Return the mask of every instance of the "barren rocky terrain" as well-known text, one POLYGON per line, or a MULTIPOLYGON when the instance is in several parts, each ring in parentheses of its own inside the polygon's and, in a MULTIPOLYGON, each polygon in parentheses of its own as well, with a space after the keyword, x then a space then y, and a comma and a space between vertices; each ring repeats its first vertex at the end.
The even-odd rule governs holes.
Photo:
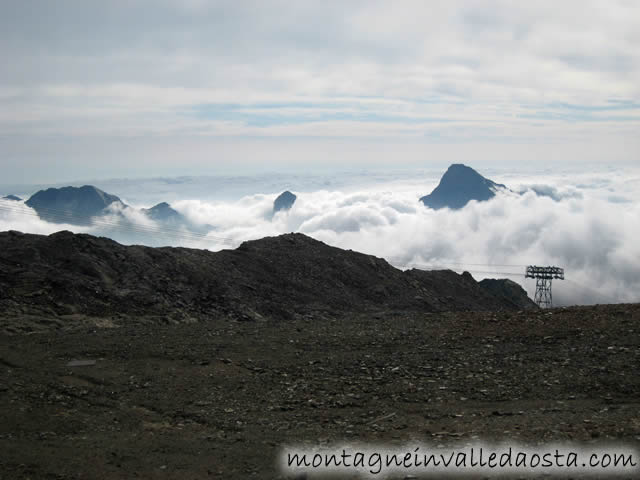
MULTIPOLYGON (((544 310, 490 310, 446 311, 372 300, 356 296, 350 280, 340 277, 342 282, 340 302, 363 298, 361 313, 338 307, 323 310, 306 304, 284 318, 253 296, 255 315, 248 319, 232 309, 168 323, 137 313, 135 302, 109 308, 100 323, 96 312, 81 309, 90 296, 73 283, 66 298, 54 287, 32 297, 4 293, 0 352, 0 478, 63 479, 124 478, 193 479, 291 478, 279 471, 276 462, 283 446, 299 444, 324 445, 354 441, 394 446, 414 441, 436 446, 481 441, 514 442, 531 445, 556 441, 571 441, 586 445, 618 443, 640 446, 640 305, 615 305, 544 310), (46 301, 53 305, 75 305, 90 321, 77 321, 67 313, 45 312, 46 301), (31 333, 17 327, 19 307, 39 312, 31 333)), ((40 247, 31 246, 37 273, 50 263, 40 247)), ((273 242, 260 242, 242 247, 258 258, 257 250, 269 249, 273 242)), ((155 256, 154 250, 127 246, 143 256, 155 256)), ((13 264, 13 274, 25 279, 29 271, 13 264)), ((20 292, 39 290, 22 282, 20 292)), ((243 250, 226 253, 233 261, 243 250)), ((145 276, 131 263, 132 275, 145 276)), ((25 259, 4 256, 23 266, 25 259)), ((102 239, 97 242, 86 255, 99 249, 102 239)), ((322 299, 335 293, 328 291, 317 296, 322 299)), ((161 248, 156 263, 163 263, 161 248)), ((305 291, 290 298, 304 298, 305 291)), ((294 235, 293 241, 308 242, 294 235)))
POLYGON ((243 322, 227 319, 168 326, 144 325, 0 336, 0 469, 3 478, 227 478, 282 478, 275 465, 282 444, 323 444, 346 441, 405 443, 410 440, 441 444, 482 439, 532 443, 568 440, 583 442, 614 441, 640 444, 640 306, 617 305, 530 312, 483 312, 384 314, 327 318, 301 317, 285 322, 269 321, 243 322), (72 360, 95 360, 95 365, 69 366, 72 360))

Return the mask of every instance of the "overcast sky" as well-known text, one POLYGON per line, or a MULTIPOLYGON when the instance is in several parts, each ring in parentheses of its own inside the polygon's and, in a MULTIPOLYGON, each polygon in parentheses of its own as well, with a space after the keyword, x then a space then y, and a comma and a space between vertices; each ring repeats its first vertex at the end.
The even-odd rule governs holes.
POLYGON ((637 164, 640 142, 640 3, 635 1, 404 1, 151 1, 4 1, 0 7, 0 159, 3 183, 32 183, 97 178, 369 166, 381 167, 446 165, 460 160, 473 165, 513 165, 514 170, 538 161, 551 165, 559 163, 637 164))

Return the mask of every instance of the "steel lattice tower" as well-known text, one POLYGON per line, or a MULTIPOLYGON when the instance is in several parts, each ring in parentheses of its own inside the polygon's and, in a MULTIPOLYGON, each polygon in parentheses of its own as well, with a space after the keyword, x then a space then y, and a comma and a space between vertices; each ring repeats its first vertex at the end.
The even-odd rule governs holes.
POLYGON ((526 271, 525 278, 536 278, 536 289, 534 298, 534 302, 541 308, 548 308, 552 307, 552 280, 557 279, 564 280, 564 270, 563 268, 548 266, 549 267, 527 266, 526 271))

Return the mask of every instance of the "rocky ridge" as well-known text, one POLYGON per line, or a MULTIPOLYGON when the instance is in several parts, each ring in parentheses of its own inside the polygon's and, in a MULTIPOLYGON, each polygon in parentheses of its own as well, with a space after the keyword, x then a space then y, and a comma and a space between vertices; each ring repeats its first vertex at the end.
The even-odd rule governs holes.
POLYGON ((392 311, 403 310, 429 312, 460 310, 519 310, 531 303, 529 299, 517 306, 483 288, 468 274, 460 275, 448 270, 434 271, 411 270, 404 272, 393 267, 383 259, 330 246, 301 234, 289 234, 245 242, 238 249, 213 252, 188 248, 125 246, 105 238, 63 231, 47 236, 7 232, 0 233, 0 307, 5 329, 60 327, 85 319, 114 322, 133 317, 161 323, 172 323, 207 319, 223 316, 246 320, 276 319, 283 320, 311 313, 331 316, 351 311, 392 311))

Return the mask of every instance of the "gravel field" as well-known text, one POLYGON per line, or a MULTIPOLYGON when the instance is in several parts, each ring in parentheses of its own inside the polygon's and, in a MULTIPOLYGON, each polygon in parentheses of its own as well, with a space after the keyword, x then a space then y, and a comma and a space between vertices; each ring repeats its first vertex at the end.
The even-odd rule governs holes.
POLYGON ((118 328, 85 328, 0 336, 0 478, 62 479, 123 478, 293 478, 278 470, 277 461, 284 445, 329 445, 353 442, 401 446, 416 441, 431 446, 497 441, 530 445, 565 440, 588 446, 616 442, 638 448, 640 438, 640 305, 614 305, 520 312, 407 313, 391 311, 334 317, 307 315, 282 321, 272 318, 246 322, 221 317, 195 323, 163 326, 138 322, 133 318, 118 328))

